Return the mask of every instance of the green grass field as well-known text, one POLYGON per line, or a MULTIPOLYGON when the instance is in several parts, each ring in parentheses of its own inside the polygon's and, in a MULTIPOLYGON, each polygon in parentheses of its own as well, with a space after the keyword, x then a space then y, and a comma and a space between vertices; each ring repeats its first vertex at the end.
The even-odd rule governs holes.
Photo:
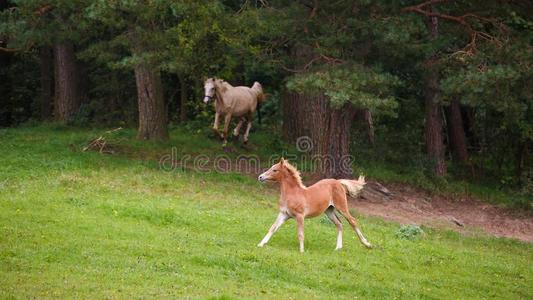
POLYGON ((322 217, 306 221, 306 253, 299 254, 294 221, 288 221, 264 248, 255 247, 276 217, 277 191, 270 185, 261 185, 249 176, 185 171, 166 172, 159 169, 151 150, 177 146, 179 153, 192 152, 213 154, 219 146, 218 141, 204 141, 202 134, 180 139, 181 130, 174 130, 171 142, 148 147, 132 140, 133 132, 127 131, 122 135, 123 143, 130 145, 129 154, 111 155, 80 151, 82 146, 99 131, 43 126, 35 128, 4 129, 0 134, 0 298, 259 298, 355 298, 370 299, 393 298, 463 299, 468 298, 531 299, 533 292, 533 245, 516 241, 485 236, 466 237, 454 232, 426 228, 423 237, 414 241, 397 238, 398 225, 378 219, 358 216, 365 236, 376 246, 371 250, 364 249, 346 225, 344 248, 335 253, 336 228, 322 217))

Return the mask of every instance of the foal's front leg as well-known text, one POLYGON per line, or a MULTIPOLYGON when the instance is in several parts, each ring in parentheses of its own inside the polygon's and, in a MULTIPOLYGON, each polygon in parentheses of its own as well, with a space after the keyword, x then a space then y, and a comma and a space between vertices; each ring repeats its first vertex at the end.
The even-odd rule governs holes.
POLYGON ((279 228, 289 217, 287 214, 280 212, 278 215, 276 220, 271 227, 268 232, 262 240, 257 246, 259 247, 263 247, 269 240, 272 236, 279 228))

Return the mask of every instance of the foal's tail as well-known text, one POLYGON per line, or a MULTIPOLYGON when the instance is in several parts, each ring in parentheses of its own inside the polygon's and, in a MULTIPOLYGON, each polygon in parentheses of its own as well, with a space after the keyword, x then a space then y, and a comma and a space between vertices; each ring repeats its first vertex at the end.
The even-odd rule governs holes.
POLYGON ((365 180, 364 176, 359 176, 358 180, 340 179, 339 181, 344 187, 346 191, 347 194, 352 197, 356 197, 360 192, 363 188, 366 183, 365 180))

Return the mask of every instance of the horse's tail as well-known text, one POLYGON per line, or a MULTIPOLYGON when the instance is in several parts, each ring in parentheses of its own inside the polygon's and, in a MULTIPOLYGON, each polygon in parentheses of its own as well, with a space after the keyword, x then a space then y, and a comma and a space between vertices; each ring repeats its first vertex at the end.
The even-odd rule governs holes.
POLYGON ((343 186, 345 189, 347 194, 352 197, 356 197, 360 192, 363 188, 366 183, 365 178, 364 176, 359 176, 358 180, 340 179, 339 181, 343 186))
POLYGON ((263 92, 262 92, 258 94, 257 99, 258 103, 262 103, 265 102, 267 97, 266 96, 263 92))
POLYGON ((257 99, 258 103, 262 103, 262 102, 266 101, 266 96, 263 91, 262 85, 259 82, 255 81, 251 89, 255 90, 257 93, 257 99))
POLYGON ((262 124, 261 113, 260 107, 261 109, 261 103, 259 102, 258 101, 257 108, 258 122, 261 125, 262 124))

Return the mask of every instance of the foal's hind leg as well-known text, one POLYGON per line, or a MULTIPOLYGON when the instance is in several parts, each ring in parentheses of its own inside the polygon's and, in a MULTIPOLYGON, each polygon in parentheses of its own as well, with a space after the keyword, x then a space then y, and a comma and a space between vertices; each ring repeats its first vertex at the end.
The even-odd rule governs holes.
POLYGON ((303 253, 304 251, 304 215, 302 214, 298 215, 295 216, 295 217, 297 225, 298 234, 299 246, 300 252, 303 253))
POLYGON ((358 229, 357 223, 354 217, 349 213, 348 209, 344 210, 340 210, 341 214, 345 217, 352 227, 358 236, 362 244, 363 244, 368 248, 372 248, 372 246, 366 239, 363 235, 359 228, 358 229))
POLYGON ((358 227, 355 219, 350 213, 348 209, 347 198, 346 200, 346 195, 343 191, 343 193, 338 195, 336 200, 334 198, 335 207, 346 219, 350 224, 358 236, 362 244, 364 244, 367 248, 371 248, 372 246, 366 239, 358 227))
POLYGON ((342 248, 342 238, 343 226, 341 222, 335 213, 335 209, 332 205, 325 211, 325 213, 330 220, 336 225, 337 229, 337 240, 336 249, 334 250, 338 250, 342 248))

